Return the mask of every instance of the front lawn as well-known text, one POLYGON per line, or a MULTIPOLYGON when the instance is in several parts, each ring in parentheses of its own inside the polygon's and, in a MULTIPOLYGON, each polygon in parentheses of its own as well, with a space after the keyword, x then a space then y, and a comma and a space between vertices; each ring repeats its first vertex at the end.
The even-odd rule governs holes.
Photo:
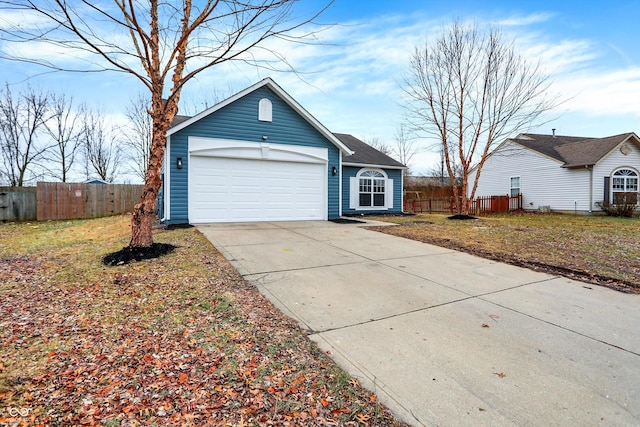
POLYGON ((373 396, 314 346, 293 322, 280 313, 233 269, 196 229, 156 230, 155 241, 178 246, 171 254, 155 259, 114 267, 104 267, 100 258, 127 245, 130 233, 128 215, 103 219, 22 224, 0 224, 0 425, 96 425, 119 426, 149 425, 162 426, 370 425, 401 426, 373 396))
POLYGON ((449 220, 445 214, 421 214, 414 216, 376 218, 400 224, 396 227, 379 227, 379 231, 475 254, 480 256, 604 285, 628 292, 640 292, 640 220, 599 216, 581 216, 550 214, 519 214, 486 216, 473 220, 449 220))

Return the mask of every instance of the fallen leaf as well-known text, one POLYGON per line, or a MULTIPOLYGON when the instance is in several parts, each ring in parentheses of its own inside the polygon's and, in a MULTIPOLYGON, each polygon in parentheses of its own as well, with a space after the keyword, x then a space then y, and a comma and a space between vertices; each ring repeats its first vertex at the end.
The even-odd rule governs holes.
POLYGON ((186 373, 181 373, 179 376, 179 383, 184 384, 186 384, 188 381, 188 374, 186 373))
POLYGON ((370 419, 371 418, 370 415, 360 413, 356 415, 357 420, 362 423, 367 423, 370 419))

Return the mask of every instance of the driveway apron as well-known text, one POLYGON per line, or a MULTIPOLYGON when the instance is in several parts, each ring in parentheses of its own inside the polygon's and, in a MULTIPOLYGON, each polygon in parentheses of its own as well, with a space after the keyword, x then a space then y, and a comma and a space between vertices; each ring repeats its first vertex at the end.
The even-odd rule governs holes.
POLYGON ((297 320, 319 347, 375 394, 401 419, 415 426, 583 426, 640 426, 640 297, 484 259, 443 248, 372 231, 362 227, 371 224, 342 224, 314 221, 201 225, 197 226, 247 280, 251 282, 284 313, 297 320))

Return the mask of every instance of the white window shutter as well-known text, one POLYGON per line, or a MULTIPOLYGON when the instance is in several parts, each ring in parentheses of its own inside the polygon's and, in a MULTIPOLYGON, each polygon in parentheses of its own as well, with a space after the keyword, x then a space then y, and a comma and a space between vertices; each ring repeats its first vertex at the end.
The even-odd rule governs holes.
POLYGON ((393 180, 391 179, 387 179, 385 187, 385 196, 386 206, 389 210, 393 208, 393 180))
POLYGON ((355 209, 358 207, 359 189, 359 179, 356 177, 350 177, 350 189, 349 208, 351 209, 355 209))

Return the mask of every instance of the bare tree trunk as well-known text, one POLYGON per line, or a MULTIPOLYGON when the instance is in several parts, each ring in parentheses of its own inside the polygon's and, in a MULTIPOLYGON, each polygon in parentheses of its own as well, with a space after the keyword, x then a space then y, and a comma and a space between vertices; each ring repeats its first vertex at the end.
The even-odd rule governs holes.
POLYGON ((154 223, 156 219, 156 213, 157 197, 162 183, 161 178, 162 157, 165 150, 165 139, 160 135, 154 136, 153 147, 162 147, 154 149, 150 158, 140 202, 135 205, 131 222, 132 232, 130 246, 135 247, 150 247, 153 243, 152 232, 154 223))
MULTIPOLYGON (((132 230, 131 239, 129 246, 134 247, 150 247, 153 243, 152 231, 156 216, 157 197, 162 184, 161 178, 161 174, 164 156, 166 148, 166 135, 170 122, 166 118, 168 113, 164 111, 166 107, 161 99, 158 101, 155 96, 152 108, 156 112, 161 111, 161 114, 156 114, 158 117, 154 119, 152 143, 144 185, 140 200, 134 207, 131 225, 132 230)), ((175 116, 178 107, 172 109, 171 119, 175 116)), ((176 105, 178 101, 173 101, 172 104, 176 105)))

